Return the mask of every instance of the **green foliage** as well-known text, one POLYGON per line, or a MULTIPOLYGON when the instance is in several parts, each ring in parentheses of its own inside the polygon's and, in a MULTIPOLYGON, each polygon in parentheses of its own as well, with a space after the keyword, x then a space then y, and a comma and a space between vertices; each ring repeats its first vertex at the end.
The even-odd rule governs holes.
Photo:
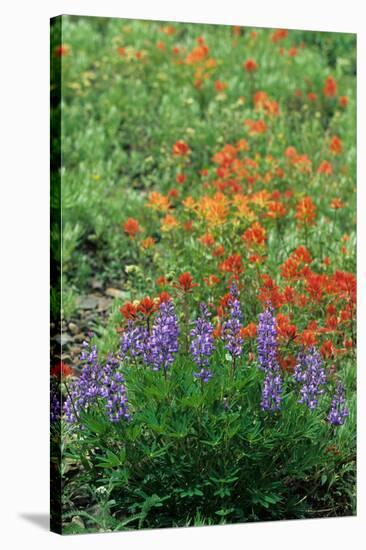
MULTIPOLYGON (((354 496, 350 483, 354 474, 355 437, 347 424, 336 430, 325 421, 330 399, 324 395, 318 410, 312 412, 299 403, 294 382, 289 375, 285 382, 285 392, 281 412, 272 415, 260 411, 261 381, 263 376, 254 364, 240 363, 234 374, 229 362, 216 361, 215 376, 203 387, 193 376, 194 364, 182 359, 176 361, 166 381, 161 373, 133 365, 124 368, 133 419, 112 424, 95 409, 81 416, 83 428, 67 426, 65 456, 80 460, 82 455, 87 462, 76 478, 66 476, 66 498, 72 499, 74 485, 98 488, 89 497, 87 511, 97 506, 96 493, 108 491, 108 520, 83 517, 80 507, 72 513, 82 517, 90 530, 96 522, 108 529, 121 529, 126 521, 129 528, 206 524, 275 519, 317 517, 325 509, 325 515, 347 515, 353 513, 352 503, 354 496), (81 455, 75 457, 75 436, 79 442, 81 455)), ((68 523, 67 531, 75 528, 68 523)))

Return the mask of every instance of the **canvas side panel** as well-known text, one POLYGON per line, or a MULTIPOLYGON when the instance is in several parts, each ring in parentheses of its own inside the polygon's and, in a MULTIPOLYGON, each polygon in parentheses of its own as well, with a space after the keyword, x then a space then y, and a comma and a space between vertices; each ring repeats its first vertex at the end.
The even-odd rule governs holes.
MULTIPOLYGON (((61 332, 61 250, 61 81, 62 57, 57 50, 62 42, 62 15, 51 19, 50 24, 50 356, 51 369, 55 367, 61 361, 61 342, 57 337, 61 332)), ((61 534, 62 526, 61 518, 62 514, 61 473, 61 423, 60 419, 61 405, 61 391, 60 382, 57 376, 50 376, 50 525, 51 531, 61 534)))

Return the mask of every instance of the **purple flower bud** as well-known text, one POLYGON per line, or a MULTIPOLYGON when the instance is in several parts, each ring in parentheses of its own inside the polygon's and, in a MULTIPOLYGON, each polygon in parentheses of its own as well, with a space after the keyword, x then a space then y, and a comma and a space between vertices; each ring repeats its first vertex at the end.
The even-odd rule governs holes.
POLYGON ((333 398, 331 405, 331 408, 327 417, 328 422, 335 426, 343 425, 347 416, 349 416, 349 411, 345 404, 346 404, 345 395, 345 391, 344 386, 340 383, 338 383, 333 398))
POLYGON ((204 383, 208 382, 211 377, 212 379, 213 374, 212 374, 211 370, 203 368, 198 372, 196 372, 192 375, 196 378, 197 378, 201 379, 204 383))
POLYGON ((267 411, 273 412, 279 410, 281 405, 282 380, 280 375, 275 373, 269 370, 264 380, 262 392, 262 397, 261 406, 262 410, 267 411))
POLYGON ((58 421, 61 417, 61 399, 60 388, 55 386, 54 384, 51 385, 50 394, 50 420, 51 424, 52 424, 58 421))
POLYGON ((326 377, 321 356, 315 347, 310 347, 308 350, 299 352, 297 359, 297 364, 295 368, 294 377, 296 381, 302 384, 300 391, 301 397, 298 403, 302 403, 308 406, 310 410, 314 410, 318 403, 318 396, 322 395, 325 391, 320 387, 326 384, 326 377))
POLYGON ((191 353, 195 362, 201 370, 198 373, 194 373, 194 376, 201 379, 206 382, 212 377, 212 373, 208 368, 210 358, 214 350, 214 341, 213 334, 214 328, 212 324, 209 320, 210 314, 206 305, 204 304, 200 304, 201 315, 196 319, 195 327, 191 330, 190 335, 192 337, 190 348, 191 353))
POLYGON ((115 357, 110 356, 104 365, 99 362, 96 346, 90 348, 85 348, 81 355, 81 359, 84 363, 80 377, 76 380, 72 381, 69 387, 69 394, 64 406, 66 420, 71 423, 77 422, 80 411, 86 411, 94 404, 100 400, 104 403, 107 416, 113 422, 117 422, 122 418, 129 419, 127 396, 123 378, 118 369, 120 365, 119 361, 115 357))
POLYGON ((237 285, 233 283, 230 288, 229 309, 229 318, 222 324, 222 333, 225 344, 225 348, 229 351, 233 359, 241 356, 242 350, 243 340, 240 334, 240 330, 242 327, 242 316, 237 285))
POLYGON ((148 331, 146 327, 136 324, 136 322, 129 320, 127 324, 126 330, 123 332, 121 341, 120 350, 120 355, 123 360, 128 353, 133 359, 143 354, 148 336, 148 331))
POLYGON ((277 357, 278 351, 276 320, 273 314, 273 309, 268 306, 259 316, 259 321, 257 331, 257 347, 259 363, 259 368, 266 373, 263 385, 261 406, 262 410, 273 412, 280 409, 281 403, 282 381, 277 357))
POLYGON ((174 309, 173 302, 170 300, 161 304, 159 312, 154 322, 152 329, 151 334, 146 341, 143 350, 143 359, 145 363, 151 366, 153 370, 158 371, 162 369, 166 372, 171 364, 174 362, 174 356, 178 349, 178 342, 179 330, 178 321, 174 309))
POLYGON ((278 372, 279 368, 277 356, 278 351, 277 336, 276 320, 273 314, 273 309, 270 306, 259 315, 259 321, 257 331, 257 347, 259 363, 259 368, 265 372, 269 371, 278 372))

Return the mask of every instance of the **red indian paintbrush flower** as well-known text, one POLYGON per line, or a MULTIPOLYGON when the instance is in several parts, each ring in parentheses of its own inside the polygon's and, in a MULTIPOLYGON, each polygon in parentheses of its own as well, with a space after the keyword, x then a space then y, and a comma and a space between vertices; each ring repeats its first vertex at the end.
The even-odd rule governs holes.
POLYGON ((343 145, 341 139, 337 136, 336 135, 332 137, 332 138, 329 145, 329 148, 332 153, 336 155, 342 153, 343 147, 343 145))
POLYGON ((70 376, 74 375, 74 372, 72 368, 68 365, 62 361, 58 362, 54 367, 52 367, 50 372, 51 376, 55 376, 59 379, 70 376))
POLYGON ((126 320, 131 320, 135 318, 137 314, 137 310, 135 306, 130 302, 126 302, 119 310, 120 312, 126 320))
POLYGON ((187 144, 182 140, 178 140, 173 144, 172 148, 172 152, 174 156, 186 156, 189 152, 190 150, 187 144))
POLYGON ((128 218, 124 224, 123 225, 124 232, 129 236, 129 237, 134 238, 140 230, 140 228, 139 224, 137 220, 133 218, 128 218))
POLYGON ((348 103, 348 101, 349 101, 347 96, 340 96, 339 99, 339 106, 343 108, 347 107, 348 103))
POLYGON ((330 162, 323 160, 325 161, 322 161, 317 170, 318 175, 319 174, 332 175, 333 171, 332 166, 330 162))
POLYGON ((186 175, 183 173, 178 173, 176 176, 176 183, 181 184, 183 184, 186 180, 186 175))
POLYGON ((323 90, 323 93, 325 97, 335 97, 337 92, 337 85, 335 79, 330 76, 326 78, 323 90))
POLYGON ((278 29, 272 34, 271 39, 273 43, 275 43, 284 39, 287 38, 288 34, 288 30, 286 29, 278 29))
POLYGON ((306 196, 300 200, 296 207, 296 211, 295 218, 300 222, 304 224, 313 224, 316 213, 316 208, 310 196, 306 196))
POLYGON ((178 289, 186 293, 191 292, 194 287, 198 286, 198 284, 193 282, 193 279, 189 272, 185 272, 178 277, 178 283, 174 284, 173 286, 178 289))
POLYGON ((242 259, 240 255, 238 254, 234 254, 230 256, 220 264, 219 269, 224 272, 232 273, 235 275, 239 275, 243 270, 242 263, 242 259))
POLYGON ((71 50, 70 46, 66 44, 62 44, 58 46, 57 46, 54 51, 56 57, 68 56, 71 50))
POLYGON ((140 301, 138 306, 137 307, 137 311, 141 313, 146 317, 150 316, 157 310, 157 306, 156 302, 149 297, 147 296, 140 301))
POLYGON ((250 73, 256 71, 258 67, 257 63, 252 59, 248 59, 243 65, 246 71, 250 73))
POLYGON ((169 302, 171 300, 171 296, 167 291, 163 291, 158 295, 159 305, 159 306, 163 303, 169 302))
POLYGON ((332 199, 330 204, 331 208, 335 210, 343 208, 345 205, 343 201, 339 198, 335 198, 333 199, 332 199))

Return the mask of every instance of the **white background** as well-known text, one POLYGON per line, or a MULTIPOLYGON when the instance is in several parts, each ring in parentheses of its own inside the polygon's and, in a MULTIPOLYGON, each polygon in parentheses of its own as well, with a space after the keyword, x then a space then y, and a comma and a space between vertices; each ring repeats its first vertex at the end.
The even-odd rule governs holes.
POLYGON ((365 547, 366 533, 365 478, 366 474, 365 431, 365 318, 366 312, 365 293, 361 285, 365 280, 365 153, 366 51, 365 18, 362 12, 363 1, 275 0, 234 1, 170 0, 165 1, 71 0, 40 2, 10 0, 2 5, 0 24, 0 110, 1 152, 0 175, 0 279, 0 397, 1 415, 0 446, 1 474, 0 497, 0 543, 5 550, 25 547, 43 550, 48 548, 93 549, 106 545, 110 548, 196 548, 249 547, 278 549, 359 549, 365 547), (354 32, 358 32, 358 162, 358 219, 359 339, 358 380, 359 411, 358 422, 359 437, 358 518, 351 518, 252 524, 223 527, 182 529, 64 537, 49 533, 47 525, 48 503, 48 337, 49 237, 48 213, 49 177, 49 114, 48 109, 49 17, 63 13, 168 20, 187 21, 354 32))

